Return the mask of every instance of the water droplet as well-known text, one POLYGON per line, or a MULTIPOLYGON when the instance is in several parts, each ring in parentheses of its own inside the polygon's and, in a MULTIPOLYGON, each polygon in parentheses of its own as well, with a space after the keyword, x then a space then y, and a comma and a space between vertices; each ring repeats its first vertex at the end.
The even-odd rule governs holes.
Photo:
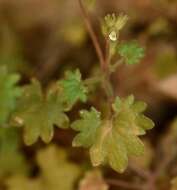
POLYGON ((112 31, 109 35, 110 40, 115 41, 117 40, 117 35, 116 31, 112 31))

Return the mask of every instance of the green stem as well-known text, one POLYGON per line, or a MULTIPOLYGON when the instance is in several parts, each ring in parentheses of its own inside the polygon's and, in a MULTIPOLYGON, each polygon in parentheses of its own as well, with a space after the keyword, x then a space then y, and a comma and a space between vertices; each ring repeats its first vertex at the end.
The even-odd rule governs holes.
POLYGON ((86 86, 93 85, 99 83, 101 83, 103 79, 101 78, 103 77, 93 77, 86 79, 84 82, 84 83, 86 86))
POLYGON ((103 82, 104 88, 108 98, 109 98, 110 102, 112 102, 112 98, 114 97, 114 91, 112 85, 110 81, 110 76, 108 75, 106 75, 103 82))
POLYGON ((109 37, 106 37, 106 43, 105 50, 106 48, 105 53, 105 61, 106 69, 104 73, 105 77, 104 78, 103 84, 104 84, 105 91, 108 97, 109 102, 112 104, 112 101, 114 97, 114 93, 113 86, 112 86, 110 78, 111 74, 110 70, 109 69, 111 60, 110 49, 110 44, 109 37))
POLYGON ((123 62, 125 60, 121 59, 119 60, 114 64, 113 65, 109 65, 109 69, 111 73, 115 72, 118 66, 120 66, 123 62))

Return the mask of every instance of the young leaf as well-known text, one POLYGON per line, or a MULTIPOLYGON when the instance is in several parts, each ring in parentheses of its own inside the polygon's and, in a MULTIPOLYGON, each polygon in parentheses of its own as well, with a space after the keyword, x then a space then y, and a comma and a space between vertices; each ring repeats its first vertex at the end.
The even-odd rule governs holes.
POLYGON ((87 94, 88 90, 84 84, 81 78, 81 74, 80 74, 79 70, 74 71, 76 72, 72 72, 70 71, 66 72, 66 74, 65 79, 58 82, 58 83, 62 90, 62 95, 63 100, 67 106, 69 108, 73 106, 78 100, 81 100, 82 102, 86 102, 87 98, 87 94))
POLYGON ((117 16, 116 14, 110 14, 106 15, 102 23, 102 31, 104 36, 109 36, 109 39, 114 42, 115 41, 117 41, 120 30, 123 28, 126 23, 128 19, 128 16, 121 13, 117 16))
POLYGON ((45 97, 42 93, 41 87, 39 82, 33 79, 32 83, 24 88, 23 94, 21 98, 18 103, 18 107, 15 112, 12 116, 12 120, 16 126, 24 126, 24 140, 27 145, 31 145, 37 141, 38 137, 41 137, 42 140, 47 143, 52 139, 53 135, 53 125, 57 125, 57 126, 62 128, 66 128, 68 123, 68 119, 63 110, 64 109, 60 100, 59 99, 58 93, 54 91, 53 92, 49 91, 45 97))
POLYGON ((100 117, 100 113, 95 109, 93 108, 92 107, 90 111, 83 110, 81 111, 80 112, 81 119, 76 121, 72 123, 71 128, 73 128, 75 130, 80 132, 74 139, 72 144, 74 145, 72 146, 77 146, 90 147, 93 143, 96 137, 96 131, 99 126, 100 126, 101 121, 100 117))
POLYGON ((135 42, 127 42, 129 43, 124 43, 119 45, 118 49, 118 53, 125 59, 126 64, 132 65, 135 64, 139 63, 139 62, 144 56, 144 49, 141 47, 135 42))
POLYGON ((144 154, 144 146, 138 136, 145 134, 146 130, 153 128, 154 124, 149 118, 145 117, 142 113, 146 109, 146 104, 142 102, 134 102, 134 96, 128 96, 130 97, 119 99, 121 98, 117 97, 113 106, 114 113, 112 118, 103 120, 100 124, 100 118, 97 122, 93 122, 89 121, 90 125, 82 124, 83 120, 79 120, 79 128, 78 126, 79 131, 85 132, 85 137, 87 134, 91 135, 91 139, 88 144, 88 141, 84 142, 82 139, 78 138, 77 146, 90 147, 90 155, 92 163, 95 166, 105 163, 109 163, 111 167, 115 170, 119 172, 123 172, 127 166, 128 162, 128 156, 138 156, 144 154))
POLYGON ((80 182, 79 186, 79 190, 108 190, 109 187, 108 186, 104 180, 100 171, 99 170, 95 170, 93 171, 87 172, 85 176, 80 182))
POLYGON ((6 68, 4 67, 0 67, 0 125, 4 125, 7 121, 11 112, 15 109, 16 103, 16 98, 20 96, 21 92, 20 88, 16 85, 20 78, 19 75, 15 74, 9 74, 6 68))

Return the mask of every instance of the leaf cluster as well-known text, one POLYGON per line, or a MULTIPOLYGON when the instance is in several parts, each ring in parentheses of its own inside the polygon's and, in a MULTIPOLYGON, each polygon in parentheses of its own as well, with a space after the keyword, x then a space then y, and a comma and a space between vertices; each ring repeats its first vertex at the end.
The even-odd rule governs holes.
POLYGON ((16 126, 20 126, 24 127, 24 140, 27 145, 30 145, 36 142, 39 137, 46 143, 50 142, 53 137, 54 132, 53 129, 54 125, 63 129, 67 128, 69 123, 69 119, 66 114, 78 100, 85 101, 86 97, 87 90, 82 83, 81 79, 81 75, 78 70, 75 72, 67 72, 65 77, 67 78, 55 83, 46 93, 43 92, 40 83, 36 80, 32 80, 32 83, 24 87, 22 95, 18 102, 18 106, 12 115, 11 120, 12 124, 16 126))
MULTIPOLYGON (((113 87, 109 79, 111 73, 109 69, 113 66, 115 72, 116 64, 110 65, 114 54, 118 54, 126 64, 132 65, 138 63, 144 55, 144 49, 140 47, 136 42, 119 43, 119 34, 129 18, 123 14, 110 14, 105 17, 102 23, 102 29, 107 44, 106 55, 102 55, 102 50, 99 51, 99 44, 95 45, 101 61, 101 75, 95 79, 91 78, 84 81, 79 70, 71 71, 67 71, 64 78, 55 82, 44 90, 39 80, 33 79, 29 84, 22 86, 17 85, 20 79, 19 74, 9 73, 5 67, 0 67, 0 103, 1 107, 0 112, 0 128, 0 138, 2 155, 8 156, 10 164, 9 166, 3 157, 0 158, 0 162, 4 171, 11 172, 15 163, 11 161, 13 157, 19 168, 24 164, 23 159, 19 153, 18 147, 16 141, 16 137, 12 137, 13 141, 6 145, 6 136, 9 138, 11 127, 21 127, 23 130, 23 138, 26 145, 31 145, 37 142, 39 138, 45 143, 49 143, 52 139, 54 135, 54 127, 65 129, 70 127, 79 133, 74 138, 72 144, 75 147, 89 148, 90 158, 93 166, 109 164, 115 171, 122 173, 127 167, 129 158, 133 156, 141 156, 144 152, 144 145, 139 136, 144 135, 148 129, 152 129, 154 125, 152 121, 143 114, 146 108, 145 102, 135 101, 133 95, 124 98, 114 97, 113 87), (111 113, 103 117, 101 112, 92 106, 89 110, 80 110, 80 118, 70 124, 69 118, 67 114, 75 105, 79 101, 85 103, 89 98, 88 93, 91 86, 99 81, 107 97, 107 103, 111 113)), ((64 151, 56 148, 54 145, 47 149, 41 150, 37 155, 37 161, 41 172, 38 178, 34 180, 22 175, 13 177, 8 183, 9 190, 24 189, 28 190, 32 188, 35 190, 46 189, 57 190, 55 189, 72 190, 74 181, 79 174, 78 167, 68 162, 64 151), (19 186, 20 183, 24 185, 19 186)), ((102 182, 101 174, 97 173, 87 175, 80 188, 84 189, 86 184, 92 179, 92 175, 102 182)), ((107 185, 103 183, 102 189, 107 190, 107 185)), ((97 39, 92 36, 96 42, 97 44, 97 39)))

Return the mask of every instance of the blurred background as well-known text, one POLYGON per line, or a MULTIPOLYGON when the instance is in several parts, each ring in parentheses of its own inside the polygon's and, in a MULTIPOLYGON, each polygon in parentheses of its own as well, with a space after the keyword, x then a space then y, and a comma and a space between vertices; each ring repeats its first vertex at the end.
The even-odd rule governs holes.
MULTIPOLYGON (((34 77, 39 79, 44 87, 56 79, 63 76, 65 70, 79 68, 85 79, 97 71, 99 66, 97 57, 90 38, 86 30, 77 1, 75 0, 0 0, 0 65, 7 65, 9 72, 18 72, 23 76, 19 84, 26 84, 34 77)), ((162 136, 166 134, 177 115, 177 0, 98 0, 95 2, 91 0, 85 0, 88 5, 92 22, 95 30, 99 37, 100 42, 103 46, 103 40, 100 28, 100 20, 108 13, 116 13, 123 12, 129 16, 129 22, 123 30, 120 35, 121 40, 137 40, 146 50, 146 56, 139 65, 131 66, 121 65, 112 78, 112 81, 118 95, 123 96, 130 94, 134 94, 137 99, 141 99, 148 103, 148 110, 146 114, 155 121, 156 126, 148 135, 146 140, 155 148, 149 148, 153 158, 156 154, 161 156, 161 152, 158 154, 159 146, 159 142, 162 136)), ((42 161, 37 165, 35 159, 36 153, 40 147, 43 147, 40 142, 32 147, 26 147, 20 142, 20 150, 25 160, 25 166, 14 161, 13 169, 2 169, 1 185, 1 189, 5 189, 4 181, 10 173, 18 173, 16 169, 21 167, 28 171, 28 176, 35 178, 39 173, 42 161)), ((69 148, 72 140, 72 135, 56 129, 55 136, 53 142, 63 147, 67 147, 70 153, 70 157, 75 163, 82 163, 85 158, 88 162, 87 153, 81 160, 77 155, 83 153, 83 150, 69 148)), ((172 170, 168 168, 169 177, 163 179, 168 179, 159 189, 169 190, 170 179, 177 174, 177 169, 172 170)), ((111 171, 107 171, 105 175, 128 180, 133 180, 128 172, 122 175, 118 175, 111 171)), ((25 184, 25 179, 12 179, 9 183, 14 185, 8 187, 11 190, 21 190, 20 187, 14 188, 18 181, 19 184, 25 184)), ((71 190, 75 187, 66 188, 61 186, 57 189, 55 184, 54 186, 45 190, 71 190)), ((46 152, 39 152, 38 160, 47 155, 54 150, 52 148, 46 152)), ((174 162, 177 166, 177 155, 173 156, 173 165, 169 167, 174 168, 174 162)), ((0 165, 4 167, 4 163, 10 162, 7 155, 0 165)), ((103 190, 101 189, 85 188, 80 190, 103 190)), ((149 166, 153 168, 158 159, 149 166)), ((23 190, 28 190, 29 186, 24 186, 23 190)), ((77 105, 76 111, 83 106, 77 105)), ((33 184, 34 180, 31 184, 38 190, 40 189, 33 184)), ((177 138, 172 142, 177 144, 177 138)), ((70 114, 75 116, 75 111, 70 114)), ((118 189, 113 186, 111 189, 118 189)), ((97 104, 94 100, 92 104, 97 104)), ((0 153, 1 158, 3 153, 0 153)))

